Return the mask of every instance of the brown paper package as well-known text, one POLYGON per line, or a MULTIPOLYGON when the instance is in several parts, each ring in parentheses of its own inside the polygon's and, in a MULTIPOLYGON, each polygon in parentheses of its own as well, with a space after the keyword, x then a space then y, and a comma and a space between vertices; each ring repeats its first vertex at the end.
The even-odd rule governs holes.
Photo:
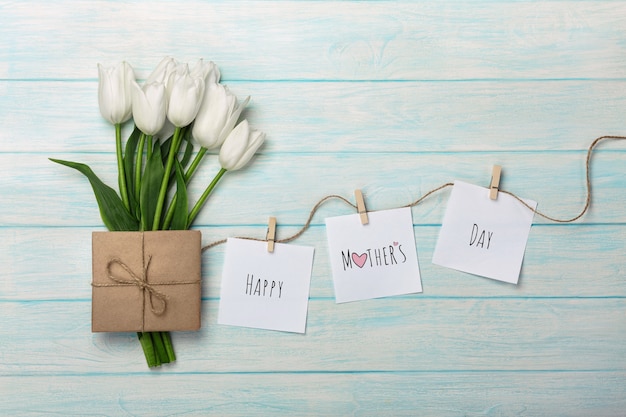
POLYGON ((179 231, 119 232, 92 232, 93 270, 92 293, 92 332, 179 331, 199 330, 201 323, 201 233, 197 231, 179 231))

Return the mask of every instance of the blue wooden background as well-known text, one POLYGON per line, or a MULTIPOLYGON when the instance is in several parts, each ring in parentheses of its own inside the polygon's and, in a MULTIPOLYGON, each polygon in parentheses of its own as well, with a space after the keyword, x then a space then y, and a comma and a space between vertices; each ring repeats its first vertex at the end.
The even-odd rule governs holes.
MULTIPOLYGON (((203 329, 173 336, 179 361, 158 370, 148 370, 135 334, 92 334, 90 330, 91 231, 103 229, 89 184, 77 173, 49 162, 48 157, 85 161, 110 184, 116 184, 113 129, 100 116, 97 103, 97 63, 131 62, 142 79, 166 54, 187 62, 203 57, 219 64, 224 81, 239 97, 253 96, 245 115, 253 126, 267 132, 267 143, 249 168, 226 176, 198 221, 204 244, 229 236, 264 237, 268 216, 277 216, 279 239, 301 228, 314 202, 330 193, 352 198, 354 189, 362 188, 370 210, 406 205, 434 187, 456 179, 487 186, 493 163, 503 165, 503 188, 539 202, 540 209, 560 218, 576 215, 584 204, 584 150, 596 136, 626 134, 626 1, 170 1, 0 1, 0 411, 1 415, 237 415, 620 416, 626 414, 626 142, 603 142, 592 162, 594 197, 591 211, 575 224, 559 225, 535 218, 518 287, 434 266, 431 259, 449 193, 449 188, 412 209, 424 290, 422 294, 335 305, 323 218, 352 212, 342 203, 329 202, 314 216, 313 225, 296 243, 316 247, 306 335, 299 335, 216 325, 224 246, 203 254, 203 329)), ((198 176, 208 182, 218 166, 214 157, 198 176)))

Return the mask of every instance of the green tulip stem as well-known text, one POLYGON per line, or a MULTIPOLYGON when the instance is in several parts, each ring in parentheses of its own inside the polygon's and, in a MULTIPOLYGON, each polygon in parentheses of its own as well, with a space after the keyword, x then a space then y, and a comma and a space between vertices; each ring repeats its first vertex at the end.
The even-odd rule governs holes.
POLYGON ((137 152, 136 156, 134 177, 135 183, 134 189, 135 191, 135 197, 136 201, 140 201, 140 193, 141 183, 142 167, 143 153, 144 143, 147 136, 151 142, 151 136, 141 133, 137 152))
POLYGON ((170 177, 173 165, 181 140, 181 128, 176 126, 170 149, 164 175, 162 181, 156 207, 152 230, 158 230, 162 213, 170 177))
MULTIPOLYGON (((160 219, 164 204, 170 176, 175 158, 178 153, 181 141, 181 128, 176 127, 172 141, 164 174, 158 196, 156 210, 152 230, 159 230, 160 219)), ((145 334, 150 336, 153 343, 154 356, 156 357, 156 366, 175 361, 175 357, 170 337, 168 332, 153 332, 145 334)), ((153 136, 147 135, 148 149, 148 155, 152 154, 152 144, 153 136)))
POLYGON ((168 208, 162 229, 164 230, 168 230, 171 224, 171 222, 173 218, 174 213, 177 199, 177 195, 176 193, 173 197, 169 207, 168 208))
POLYGON ((170 362, 172 362, 177 361, 169 333, 170 332, 161 332, 162 339, 166 350, 167 356, 170 362))
POLYGON ((155 367, 160 365, 158 361, 151 333, 147 333, 137 332, 137 335, 142 347, 146 361, 149 367, 155 367))
POLYGON ((185 174, 185 180, 187 184, 195 172, 205 154, 206 154, 207 150, 207 148, 203 147, 201 147, 185 174))
POLYGON ((147 141, 147 160, 149 160, 152 154, 153 150, 153 143, 152 136, 148 136, 147 141))
POLYGON ((216 186, 218 182, 227 171, 225 168, 221 168, 212 181, 205 190, 200 198, 196 203, 190 213, 188 219, 187 228, 189 228, 195 219, 210 194, 216 186))
MULTIPOLYGON (((202 147, 196 155, 190 166, 185 174, 185 184, 188 184, 192 176, 196 170, 207 151, 207 148, 202 147)), ((163 226, 163 230, 168 230, 171 224, 173 217, 175 209, 177 198, 177 194, 175 194, 173 198, 167 211, 163 226)))
POLYGON ((126 181, 125 171, 122 150, 121 127, 121 123, 115 124, 116 144, 116 150, 118 169, 118 181, 121 197, 124 205, 127 210, 129 210, 129 200, 126 181))
POLYGON ((170 362, 162 337, 162 332, 151 332, 152 340, 153 340, 154 348, 157 358, 158 358, 157 363, 162 364, 166 363, 170 363, 170 362))

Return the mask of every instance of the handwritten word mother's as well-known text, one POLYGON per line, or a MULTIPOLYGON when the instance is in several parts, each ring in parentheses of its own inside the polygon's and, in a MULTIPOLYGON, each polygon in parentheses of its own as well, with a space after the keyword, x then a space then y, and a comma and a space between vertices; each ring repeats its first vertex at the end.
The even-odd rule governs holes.
POLYGON ((367 265, 371 267, 378 266, 387 266, 406 262, 407 258, 402 249, 402 245, 395 241, 394 240, 393 245, 385 246, 381 248, 371 249, 367 249, 361 254, 348 250, 345 252, 341 251, 343 269, 344 271, 349 268, 352 269, 355 264, 358 268, 362 268, 367 265))

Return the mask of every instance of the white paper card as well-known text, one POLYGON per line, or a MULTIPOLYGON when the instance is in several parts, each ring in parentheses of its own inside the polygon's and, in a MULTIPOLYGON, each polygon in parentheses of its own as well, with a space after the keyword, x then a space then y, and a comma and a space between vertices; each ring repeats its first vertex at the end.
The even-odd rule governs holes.
POLYGON ((331 267, 333 276, 336 301, 338 303, 420 292, 422 289, 410 207, 382 211, 368 212, 369 224, 363 225, 358 214, 327 218, 326 223, 331 267))
POLYGON ((233 238, 228 238, 224 262, 218 320, 219 324, 301 333, 305 332, 311 274, 314 248, 289 244, 276 243, 273 254, 267 251, 267 242, 233 238))
MULTIPOLYGON (((485 277, 510 283, 517 284, 521 269, 525 249, 533 219, 535 213, 508 194, 499 193, 496 200, 489 199, 489 189, 459 181, 455 181, 449 200, 433 257, 434 264, 485 277)), ((537 203, 531 200, 524 199, 524 201, 535 210, 537 203)))

